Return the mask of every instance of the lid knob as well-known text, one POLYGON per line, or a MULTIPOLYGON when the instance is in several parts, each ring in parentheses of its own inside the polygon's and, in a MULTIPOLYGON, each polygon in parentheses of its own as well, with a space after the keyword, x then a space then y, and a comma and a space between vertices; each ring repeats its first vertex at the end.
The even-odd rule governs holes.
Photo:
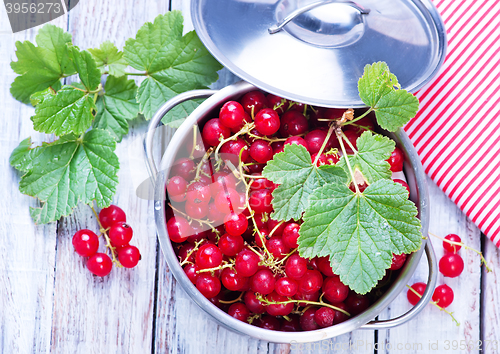
POLYGON ((360 39, 364 31, 364 21, 362 15, 368 15, 370 10, 364 8, 360 5, 352 1, 344 0, 323 0, 307 4, 299 8, 294 9, 298 4, 289 0, 283 0, 278 3, 276 15, 279 22, 268 29, 269 34, 274 34, 284 29, 293 36, 309 44, 321 47, 342 47, 353 43, 360 39), (330 6, 314 11, 315 8, 330 4, 330 6), (295 21, 288 26, 291 21, 295 21))

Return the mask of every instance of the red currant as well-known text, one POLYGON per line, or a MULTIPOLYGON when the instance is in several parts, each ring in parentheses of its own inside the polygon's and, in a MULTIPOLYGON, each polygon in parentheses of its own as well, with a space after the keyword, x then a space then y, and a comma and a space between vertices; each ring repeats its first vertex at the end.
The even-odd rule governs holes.
POLYGON ((452 303, 454 299, 454 295, 453 291, 448 285, 444 284, 436 287, 432 297, 432 300, 437 303, 440 307, 444 308, 448 307, 452 303))
POLYGON ((222 270, 221 275, 221 281, 224 286, 225 287, 229 290, 234 291, 241 291, 242 287, 247 284, 248 278, 242 276, 233 269, 227 268, 226 268, 222 270))
POLYGON ((103 277, 107 275, 111 272, 112 266, 112 262, 109 256, 103 253, 97 253, 88 259, 87 263, 87 267, 91 273, 97 276, 103 277))
POLYGON ((285 226, 285 227, 282 234, 283 243, 288 247, 293 249, 298 247, 298 245, 297 241, 299 236, 299 231, 300 227, 301 226, 296 223, 292 222, 285 226))
POLYGON ((397 270, 401 268, 402 268, 405 263, 407 256, 408 255, 403 253, 400 255, 393 254, 392 261, 391 265, 389 269, 392 270, 397 270))
POLYGON ((345 301, 346 306, 347 308, 347 312, 348 312, 352 315, 350 316, 355 316, 366 310, 370 305, 370 302, 367 296, 354 293, 355 292, 350 292, 348 296, 345 301))
POLYGON ((132 268, 136 266, 141 258, 141 255, 138 248, 134 246, 130 245, 123 247, 118 253, 118 259, 121 265, 127 268, 132 268))
POLYGON ((459 276, 462 272, 464 268, 464 262, 461 256, 455 253, 448 253, 441 258, 439 262, 439 271, 446 277, 451 277, 451 278, 459 276))
POLYGON ((297 254, 292 254, 286 261, 285 268, 285 272, 287 275, 289 277, 297 280, 303 277, 307 270, 307 260, 301 257, 297 254))
POLYGON ((224 255, 231 257, 235 256, 243 249, 244 243, 242 236, 236 235, 231 235, 227 233, 220 237, 218 244, 219 248, 224 255))
POLYGON ((259 228, 257 233, 256 231, 254 235, 254 240, 257 246, 262 248, 264 243, 265 245, 270 238, 268 228, 259 228))
MULTIPOLYGON (((185 179, 180 176, 173 176, 169 181, 167 185, 167 188, 168 196, 171 201, 178 202, 182 202, 184 201, 186 197, 185 193, 187 188, 187 183, 185 179)), ((126 220, 122 220, 120 221, 124 221, 126 220)), ((102 224, 102 219, 101 222, 102 224)), ((104 223, 103 226, 104 228, 104 223)))
POLYGON ((275 281, 274 275, 271 270, 267 269, 262 269, 258 271, 251 277, 250 282, 250 286, 253 291, 265 295, 269 294, 274 291, 275 281))
POLYGON ((274 187, 274 183, 263 177, 261 178, 257 178, 252 180, 252 182, 250 186, 250 190, 268 189, 272 189, 274 187))
POLYGON ((277 155, 276 154, 284 151, 284 142, 280 141, 276 141, 271 144, 271 146, 273 149, 273 155, 277 155))
POLYGON ((72 243, 74 247, 76 253, 84 257, 89 257, 93 255, 97 252, 99 244, 98 236, 92 231, 87 229, 78 230, 74 235, 72 239, 72 243))
POLYGON ((315 320, 315 314, 317 310, 317 308, 311 307, 304 312, 300 318, 300 323, 302 330, 306 331, 315 330, 319 328, 319 327, 315 320))
POLYGON ((244 109, 248 114, 252 114, 256 115, 262 108, 269 106, 268 105, 267 99, 261 91, 256 90, 247 93, 242 97, 240 101, 244 109))
POLYGON ((231 188, 227 188, 227 190, 220 191, 215 198, 215 205, 220 212, 224 214, 228 214, 232 211, 236 211, 242 206, 241 203, 240 196, 236 190, 231 188))
POLYGON ((285 246, 283 241, 281 237, 277 236, 273 236, 267 241, 266 246, 268 250, 273 256, 275 259, 280 260, 284 258, 290 250, 289 248, 285 246))
MULTIPOLYGON (((357 148, 357 140, 359 136, 359 133, 352 129, 346 129, 344 132, 348 140, 354 148, 357 148)), ((353 150, 348 143, 344 139, 343 141, 347 154, 353 154, 354 152, 353 150)))
POLYGON ((326 278, 323 283, 322 289, 325 297, 329 302, 334 304, 336 303, 343 302, 348 297, 349 293, 349 287, 341 282, 339 276, 335 275, 334 276, 326 278))
MULTIPOLYGON (((350 318, 346 315, 346 314, 340 311, 335 310, 335 316, 333 324, 337 324, 345 321, 350 318)), ((335 305, 336 307, 345 311, 347 311, 347 305, 346 307, 345 303, 336 303, 335 305)))
POLYGON ((410 189, 408 184, 404 181, 400 179, 394 179, 393 181, 402 185, 408 192, 410 195, 410 189))
POLYGON ((332 326, 335 318, 335 311, 332 309, 328 307, 322 307, 318 309, 317 309, 314 315, 314 319, 318 326, 323 328, 326 327, 332 326))
POLYGON ((250 192, 249 197, 249 204, 252 209, 257 213, 270 213, 273 211, 272 200, 272 192, 267 189, 262 190, 257 190, 250 192))
POLYGON ((193 179, 195 175, 195 166, 194 162, 190 159, 186 158, 181 158, 177 160, 176 160, 173 165, 171 171, 171 175, 178 176, 182 177, 184 180, 189 181, 193 179))
POLYGON ((282 296, 291 297, 295 295, 297 293, 298 289, 298 284, 294 279, 287 277, 281 277, 276 281, 275 286, 275 290, 278 294, 282 296))
MULTIPOLYGON (((282 304, 269 304, 266 309, 267 313, 272 316, 285 316, 291 313, 294 307, 294 302, 282 304)), ((290 299, 285 296, 280 296, 277 292, 273 291, 273 292, 266 296, 266 299, 271 302, 284 302, 290 299)))
POLYGON ((113 224, 109 230, 108 234, 112 245, 115 246, 122 246, 128 244, 132 238, 133 234, 132 228, 127 224, 123 222, 118 222, 113 224))
MULTIPOLYGON (((443 241, 443 247, 447 252, 456 253, 460 250, 462 246, 449 243, 445 241, 443 241)), ((461 243, 462 242, 460 237, 458 235, 454 234, 450 234, 446 236, 445 235, 445 239, 453 242, 457 242, 461 243)))
POLYGON ((167 222, 167 231, 171 240, 174 242, 179 243, 186 241, 191 234, 191 227, 186 219, 181 216, 175 216, 170 218, 167 222))
POLYGON ((183 269, 185 273, 189 279, 193 284, 196 284, 196 280, 198 279, 198 274, 199 268, 197 265, 189 263, 190 264, 186 264, 183 269))
POLYGON ((410 287, 417 292, 420 296, 420 297, 415 294, 410 288, 407 293, 407 298, 411 305, 415 305, 419 302, 420 298, 423 294, 426 288, 426 284, 422 282, 417 282, 410 287))
POLYGON ((303 294, 312 294, 320 290, 323 283, 323 278, 321 274, 318 270, 307 270, 302 278, 299 279, 299 292, 303 294))
POLYGON ((101 210, 99 214, 99 220, 103 228, 106 229, 116 222, 126 222, 126 217, 125 213, 122 209, 117 206, 113 205, 110 205, 110 206, 101 210))
POLYGON ((317 262, 318 270, 324 275, 328 277, 334 277, 335 275, 331 266, 329 257, 320 257, 317 262))
POLYGON ((261 134, 266 135, 273 135, 279 130, 280 126, 280 119, 277 112, 272 109, 268 108, 264 108, 257 113, 254 120, 255 122, 255 127, 261 134))
POLYGON ((279 331, 281 326, 280 322, 276 317, 272 316, 261 316, 263 317, 259 320, 261 321, 256 321, 256 325, 257 325, 262 328, 268 330, 272 330, 279 331))
POLYGON ((284 113, 289 107, 289 101, 283 98, 272 94, 268 94, 266 97, 270 107, 280 115, 284 113))
POLYGON ((248 144, 244 140, 238 137, 234 140, 228 141, 221 146, 220 151, 221 155, 224 160, 229 160, 234 166, 238 166, 240 159, 240 153, 241 155, 241 162, 245 163, 248 162, 250 154, 248 144))
POLYGON ((203 219, 208 213, 208 204, 195 204, 188 202, 186 202, 185 207, 186 214, 190 217, 194 219, 203 219))
POLYGON ((218 118, 213 118, 207 122, 203 128, 202 134, 204 142, 210 146, 217 146, 221 139, 226 139, 230 137, 231 133, 230 129, 222 124, 218 118))
POLYGON ((253 292, 249 291, 248 291, 244 293, 243 299, 244 301, 249 310, 253 313, 259 314, 265 312, 266 308, 260 301, 253 292))
POLYGON ((195 259, 196 263, 200 269, 205 269, 219 267, 222 263, 223 255, 219 248, 215 245, 208 243, 202 245, 196 253, 195 259))
POLYGON ((227 101, 222 107, 220 111, 219 117, 220 123, 226 127, 231 128, 235 128, 240 126, 243 121, 244 117, 246 113, 240 103, 235 101, 227 101))
POLYGON ((248 226, 248 221, 246 217, 242 214, 237 214, 233 212, 227 214, 224 219, 224 223, 226 231, 229 235, 238 236, 242 235, 246 230, 248 226))
POLYGON ((401 149, 397 147, 392 151, 391 155, 387 161, 389 162, 391 171, 393 172, 397 172, 402 171, 403 167, 404 155, 401 149))
POLYGON ((228 314, 233 317, 241 321, 246 323, 250 313, 249 309, 242 303, 232 303, 228 310, 228 314))
POLYGON ((298 136, 294 136, 287 138, 284 144, 285 145, 290 145, 295 144, 304 146, 306 149, 308 148, 307 143, 304 139, 298 136))
POLYGON ((212 184, 210 184, 211 194, 214 199, 215 199, 217 195, 222 191, 224 191, 229 188, 234 189, 236 188, 236 179, 232 173, 227 173, 223 171, 220 171, 215 173, 212 177, 212 184))
POLYGON ((260 163, 266 163, 273 158, 273 150, 269 143, 269 142, 262 140, 255 140, 250 147, 250 156, 256 161, 260 163))
POLYGON ((283 322, 281 327, 280 330, 286 332, 296 332, 301 331, 300 322, 300 318, 298 315, 292 314, 286 317, 289 317, 284 321, 283 322))
POLYGON ((221 289, 221 285, 220 280, 216 277, 206 272, 202 272, 204 273, 199 273, 198 277, 196 281, 196 288, 207 298, 212 298, 219 294, 221 289))
MULTIPOLYGON (((267 226, 270 232, 273 231, 272 237, 273 236, 282 236, 284 228, 289 224, 285 223, 281 223, 280 225, 280 222, 273 219, 269 219, 267 222, 267 226)), ((287 247, 292 248, 286 245, 284 245, 287 247)), ((271 190, 274 190, 272 187, 271 190)))
POLYGON ((284 113, 281 117, 281 121, 279 130, 280 134, 284 137, 295 136, 300 135, 304 133, 308 130, 308 122, 304 115, 294 110, 291 110, 284 113))
POLYGON ((245 277, 249 277, 255 274, 258 269, 258 265, 260 261, 260 257, 252 251, 248 249, 243 249, 236 257, 235 264, 235 268, 237 272, 241 275, 245 277))
MULTIPOLYGON (((306 142, 309 153, 312 154, 319 152, 327 136, 327 131, 318 129, 311 131, 307 133, 304 139, 306 142)), ((329 150, 330 149, 332 144, 328 141, 323 151, 325 152, 329 150)))

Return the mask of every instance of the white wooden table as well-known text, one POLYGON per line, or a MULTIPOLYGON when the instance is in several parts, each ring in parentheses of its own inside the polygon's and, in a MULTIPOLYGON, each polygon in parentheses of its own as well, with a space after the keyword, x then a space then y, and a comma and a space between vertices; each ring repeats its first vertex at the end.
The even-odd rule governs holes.
MULTIPOLYGON (((431 231, 441 236, 456 232, 470 246, 482 250, 494 271, 488 274, 480 268, 479 259, 474 252, 461 251, 467 268, 459 278, 445 280, 455 291, 455 301, 449 308, 461 324, 457 327, 447 315, 430 305, 414 320, 395 329, 375 331, 356 331, 326 342, 299 346, 268 343, 238 335, 218 326, 191 302, 172 278, 156 240, 152 201, 136 198, 136 187, 147 178, 142 152, 142 140, 146 130, 146 122, 137 120, 132 123, 129 135, 118 146, 117 152, 120 159, 119 187, 114 202, 125 210, 135 233, 134 242, 142 252, 142 260, 134 270, 114 269, 110 275, 103 279, 92 276, 85 267, 83 260, 72 251, 71 236, 80 228, 97 228, 96 220, 87 206, 82 206, 70 217, 49 225, 35 226, 29 216, 29 206, 36 206, 36 201, 18 192, 19 175, 7 163, 10 153, 20 141, 29 136, 40 143, 46 137, 34 131, 29 117, 33 114, 33 108, 15 101, 8 91, 15 76, 9 65, 15 54, 15 41, 34 40, 38 29, 24 31, 12 36, 4 8, 0 6, 0 157, 0 353, 7 353, 197 353, 305 353, 314 352, 363 353, 422 353, 479 352, 479 341, 483 341, 482 352, 499 353, 493 348, 494 341, 500 341, 500 253, 444 194, 429 180, 431 200, 431 231), (469 348, 460 349, 461 341, 469 343, 469 348)), ((52 22, 71 32, 75 44, 83 48, 92 48, 109 39, 122 49, 126 39, 133 36, 143 23, 170 9, 180 9, 184 12, 186 29, 192 29, 188 1, 134 0, 82 0, 74 10, 52 22)), ((409 309, 405 293, 399 296, 379 318, 395 317, 409 309)), ((426 280, 427 263, 423 259, 411 283, 426 280)), ((236 78, 223 70, 220 81, 213 87, 222 87, 236 78)), ((443 252, 440 242, 434 242, 438 258, 443 252)), ((438 283, 443 283, 443 277, 439 276, 438 283)))

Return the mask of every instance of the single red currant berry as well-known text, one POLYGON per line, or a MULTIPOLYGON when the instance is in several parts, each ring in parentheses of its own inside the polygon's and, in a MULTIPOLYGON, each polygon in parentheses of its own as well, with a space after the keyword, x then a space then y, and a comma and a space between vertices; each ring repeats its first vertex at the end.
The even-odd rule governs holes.
POLYGON ((193 204, 189 202, 186 202, 185 207, 186 214, 190 217, 194 219, 203 219, 208 213, 208 204, 193 204))
POLYGON ((200 204, 208 205, 211 198, 211 190, 209 186, 201 182, 192 182, 187 189, 186 198, 187 202, 195 205, 200 204))
MULTIPOLYGON (((268 189, 272 189, 274 185, 274 183, 263 177, 262 178, 258 178, 252 179, 252 182, 250 186, 250 190, 268 189)), ((254 175, 257 176, 261 176, 259 175, 254 175)))
POLYGON ((357 148, 357 140, 359 137, 359 133, 352 129, 346 129, 344 132, 347 138, 350 143, 350 145, 346 142, 345 139, 343 141, 347 154, 352 154, 354 153, 353 149, 349 146, 351 145, 355 148, 357 148))
POLYGON ((207 122, 203 128, 202 135, 204 142, 210 146, 217 146, 221 139, 226 139, 230 137, 231 133, 230 129, 222 124, 218 118, 213 118, 207 122))
POLYGON ((280 322, 276 317, 267 315, 261 317, 260 321, 256 321, 254 322, 257 326, 267 330, 272 330, 279 331, 281 326, 280 322))
POLYGON ((317 310, 317 308, 311 307, 304 312, 300 318, 300 323, 302 330, 306 331, 315 330, 319 328, 319 327, 315 320, 315 314, 317 310))
POLYGON ((328 277, 332 277, 335 276, 335 275, 331 266, 329 257, 320 257, 317 262, 318 270, 324 275, 328 277))
POLYGON ((260 163, 266 163, 273 158, 273 150, 269 143, 269 142, 262 140, 255 140, 250 147, 250 156, 255 160, 260 163))
POLYGON ((240 154, 241 156, 241 162, 245 163, 248 162, 250 154, 248 144, 242 139, 239 137, 234 140, 231 140, 225 143, 221 146, 220 151, 222 159, 230 161, 234 166, 238 166, 240 161, 240 154))
MULTIPOLYGON (((307 144, 307 148, 310 154, 318 153, 327 137, 327 131, 318 129, 311 131, 307 133, 304 139, 305 140, 307 144)), ((328 141, 323 151, 325 152, 329 150, 331 147, 331 143, 328 141)))
POLYGON ((227 187, 228 188, 235 189, 236 187, 236 179, 232 173, 228 173, 220 171, 213 174, 212 179, 212 183, 210 184, 211 194, 214 199, 221 191, 225 191, 227 187))
POLYGON ((98 236, 92 231, 87 229, 78 230, 74 235, 72 239, 72 243, 74 247, 76 253, 84 257, 89 257, 93 255, 97 252, 99 244, 98 236))
POLYGON ((218 244, 219 248, 224 255, 231 257, 235 256, 243 249, 244 243, 242 236, 236 235, 231 235, 227 233, 220 237, 218 244))
POLYGON ((241 203, 240 196, 237 191, 231 188, 227 188, 227 190, 224 190, 218 193, 214 201, 215 205, 220 212, 224 214, 228 214, 232 211, 236 211, 242 206, 241 203))
POLYGON ((253 291, 265 295, 270 294, 274 289, 275 283, 275 279, 273 274, 271 270, 267 269, 262 269, 258 271, 254 274, 250 280, 250 286, 253 291))
POLYGON ((451 277, 451 278, 459 276, 462 272, 464 268, 464 262, 461 256, 455 253, 448 253, 441 258, 439 262, 439 271, 446 277, 451 277))
POLYGON ((246 323, 250 313, 249 309, 247 308, 245 304, 241 303, 232 303, 228 310, 228 314, 233 317, 241 321, 246 323))
POLYGON ((257 113, 254 120, 255 122, 255 127, 261 134, 266 135, 273 135, 279 130, 280 126, 280 119, 277 112, 272 109, 268 108, 264 108, 257 113))
POLYGON ((300 318, 298 315, 292 314, 286 317, 289 317, 284 321, 283 322, 280 330, 286 332, 296 332, 301 331, 300 322, 300 318))
POLYGON ((273 155, 275 155, 279 153, 284 151, 284 142, 282 141, 276 141, 271 144, 271 146, 273 149, 273 155))
POLYGON ((167 222, 167 231, 171 240, 177 243, 181 243, 187 240, 192 233, 191 231, 191 227, 188 222, 184 217, 180 216, 175 216, 170 218, 167 222))
POLYGON ((103 277, 109 274, 112 268, 112 262, 109 256, 103 253, 97 253, 88 259, 87 263, 87 267, 90 272, 97 276, 103 277))
POLYGON ((298 283, 294 280, 292 278, 286 277, 282 277, 277 280, 275 284, 275 290, 279 295, 287 297, 291 297, 295 295, 297 293, 298 289, 298 283))
POLYGON ((196 253, 196 263, 200 269, 204 269, 213 268, 220 266, 222 262, 223 256, 219 248, 215 245, 208 243, 202 245, 196 253))
POLYGON ((400 179, 394 179, 393 181, 396 183, 398 183, 402 185, 408 192, 409 193, 410 193, 410 189, 408 184, 404 181, 400 179))
POLYGON ((217 277, 213 276, 207 272, 202 272, 204 273, 199 273, 196 282, 196 288, 207 298, 212 298, 219 294, 221 287, 221 282, 217 277))
POLYGON ((249 277, 255 274, 258 269, 258 265, 260 261, 260 257, 252 251, 248 249, 243 249, 236 257, 235 264, 235 268, 237 272, 241 275, 245 277, 249 277))
POLYGON ((132 228, 127 224, 123 222, 117 222, 111 226, 108 233, 112 246, 122 246, 128 244, 132 238, 133 234, 132 228))
POLYGON ((248 278, 244 277, 237 273, 234 269, 226 268, 222 270, 221 275, 221 279, 222 285, 231 291, 240 291, 244 285, 246 285, 248 278))
POLYGON ((323 283, 322 288, 325 297, 329 302, 334 304, 336 303, 343 302, 348 297, 349 293, 349 287, 343 284, 340 280, 339 276, 335 275, 334 276, 326 278, 323 283))
MULTIPOLYGON (((339 160, 339 155, 335 154, 324 154, 322 153, 319 157, 316 163, 316 166, 329 165, 335 165, 339 160)), ((318 153, 314 153, 311 157, 311 161, 313 164, 315 160, 316 162, 317 154, 318 153)))
POLYGON ((224 219, 224 223, 225 227, 227 233, 233 236, 237 236, 241 235, 245 232, 248 227, 248 221, 246 217, 242 214, 237 214, 233 212, 227 214, 224 219))
POLYGON ((270 107, 278 114, 280 115, 284 113, 289 107, 289 101, 283 98, 272 94, 268 94, 266 97, 270 107))
POLYGON ((270 213, 273 211, 272 200, 272 193, 268 188, 263 190, 257 190, 250 192, 249 197, 249 205, 255 212, 260 214, 265 213, 270 213))
MULTIPOLYGON (((350 318, 346 315, 346 314, 340 311, 335 310, 335 316, 333 324, 337 324, 345 321, 350 318)), ((347 312, 347 306, 344 304, 346 303, 339 303, 335 304, 336 307, 343 310, 347 312)))
POLYGON ((269 239, 270 239, 269 232, 267 229, 268 228, 261 228, 257 230, 259 231, 254 233, 254 240, 257 246, 262 248, 264 244, 266 244, 269 239))
POLYGON ((260 302, 260 301, 253 292, 249 291, 248 291, 244 293, 243 299, 244 301, 249 310, 253 313, 260 314, 260 313, 264 313, 266 308, 263 303, 260 302))
POLYGON ((174 162, 174 164, 171 169, 171 175, 175 176, 179 176, 183 178, 184 180, 188 181, 192 180, 195 176, 195 165, 193 161, 191 159, 187 158, 180 158, 174 162))
POLYGON ((253 114, 254 116, 263 108, 268 106, 268 101, 264 94, 261 91, 255 90, 245 94, 240 101, 245 111, 249 114, 253 114))
POLYGON ((187 263, 183 268, 185 273, 189 279, 193 284, 196 284, 196 279, 197 281, 199 268, 197 265, 191 263, 187 263))
POLYGON ((307 261, 306 259, 301 257, 297 254, 292 254, 286 261, 285 268, 285 272, 287 276, 293 279, 297 280, 303 277, 307 270, 307 261))
POLYGON ((355 316, 366 310, 370 305, 370 301, 368 297, 364 295, 357 294, 353 292, 350 292, 345 302, 347 308, 347 312, 348 312, 352 315, 350 316, 355 316))
POLYGON ((415 305, 418 303, 426 288, 426 284, 422 282, 417 282, 410 287, 417 292, 421 296, 416 295, 410 288, 407 293, 407 298, 411 305, 415 305))
POLYGON ((302 138, 298 136, 294 136, 287 138, 284 145, 290 145, 295 144, 303 146, 307 149, 307 142, 302 138))
POLYGON ((227 101, 222 107, 220 111, 219 118, 221 124, 229 128, 235 128, 241 125, 242 122, 246 113, 240 103, 235 101, 227 101))
POLYGON ((335 311, 332 309, 328 307, 322 307, 315 311, 314 319, 318 326, 323 328, 327 327, 332 326, 334 321, 335 315, 335 311))
POLYGON ((453 301, 454 299, 454 295, 453 291, 448 285, 444 284, 436 287, 432 297, 432 300, 437 303, 440 307, 445 308, 450 305, 453 301))
POLYGON ((390 170, 393 172, 398 172, 403 170, 403 167, 404 155, 401 149, 397 147, 396 147, 391 154, 391 155, 387 161, 389 162, 390 166, 390 170))
POLYGON ((400 255, 393 254, 392 261, 391 265, 389 269, 392 270, 397 270, 401 268, 405 263, 407 256, 407 254, 404 254, 404 253, 400 255))
POLYGON ((118 252, 118 259, 121 265, 127 268, 132 268, 136 266, 141 258, 141 255, 138 248, 134 246, 129 245, 124 247, 118 252))
POLYGON ((320 290, 322 286, 323 282, 323 277, 318 270, 307 270, 302 278, 299 279, 299 292, 303 294, 312 294, 320 290))
POLYGON ((295 136, 300 135, 304 133, 308 130, 308 122, 304 115, 294 110, 291 110, 284 113, 281 117, 280 127, 279 130, 280 134, 284 137, 295 136))
POLYGON ((122 209, 117 206, 113 205, 110 205, 110 206, 101 210, 99 214, 99 220, 103 228, 106 229, 116 222, 126 222, 126 217, 125 213, 122 209))
MULTIPOLYGON (((447 252, 456 253, 460 250, 462 246, 449 243, 450 242, 443 241, 443 247, 447 252)), ((446 236, 445 235, 445 239, 450 241, 455 242, 461 243, 462 242, 460 237, 458 235, 454 234, 450 234, 446 236)))
MULTIPOLYGON (((186 196, 187 183, 185 179, 179 176, 173 176, 169 181, 167 185, 167 188, 168 196, 171 201, 178 202, 182 202, 185 200, 186 196)), ((101 219, 101 223, 102 225, 102 221, 101 219)), ((121 220, 124 221, 126 220, 121 220)))
POLYGON ((275 259, 280 260, 284 258, 290 250, 289 248, 285 246, 283 241, 281 237, 277 236, 273 236, 266 242, 266 246, 268 250, 273 256, 275 259))
POLYGON ((283 242, 285 246, 293 249, 298 247, 298 243, 297 242, 299 235, 299 231, 300 227, 301 226, 296 223, 292 222, 285 226, 283 230, 282 236, 283 242))
MULTIPOLYGON (((266 310, 269 315, 274 316, 285 316, 291 313, 294 307, 294 303, 290 302, 291 303, 284 303, 268 304, 266 310)), ((269 302, 285 302, 289 300, 286 296, 282 296, 274 291, 265 297, 269 302)))

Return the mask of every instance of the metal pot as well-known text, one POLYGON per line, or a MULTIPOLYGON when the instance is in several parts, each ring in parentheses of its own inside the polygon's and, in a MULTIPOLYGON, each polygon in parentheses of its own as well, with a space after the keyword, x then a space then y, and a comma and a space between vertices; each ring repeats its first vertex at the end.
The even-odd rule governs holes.
MULTIPOLYGON (((215 116, 224 102, 238 99, 246 93, 258 88, 246 82, 241 81, 217 91, 211 90, 190 91, 179 95, 170 100, 161 107, 151 120, 145 140, 146 159, 150 174, 155 183, 155 218, 160 245, 169 267, 175 278, 196 304, 220 324, 233 331, 263 340, 280 343, 300 343, 318 341, 341 335, 357 329, 386 329, 400 325, 414 318, 430 301, 436 284, 437 275, 436 268, 436 258, 429 239, 424 240, 421 248, 410 256, 396 279, 387 291, 364 312, 344 322, 334 326, 306 332, 285 332, 266 330, 237 320, 215 306, 199 292, 187 277, 180 265, 167 232, 166 223, 166 184, 170 170, 183 141, 192 131, 193 125, 202 123, 215 116), (377 316, 402 292, 415 270, 425 248, 429 269, 427 287, 420 301, 406 313, 396 318, 388 320, 372 320, 377 316), (175 106, 189 99, 208 97, 186 120, 176 131, 167 147, 158 169, 152 157, 154 133, 164 115, 175 106)), ((405 153, 405 164, 404 171, 411 190, 410 199, 416 204, 421 222, 423 235, 427 235, 429 223, 429 200, 425 174, 417 153, 405 132, 401 129, 395 133, 384 133, 395 140, 405 153)))

